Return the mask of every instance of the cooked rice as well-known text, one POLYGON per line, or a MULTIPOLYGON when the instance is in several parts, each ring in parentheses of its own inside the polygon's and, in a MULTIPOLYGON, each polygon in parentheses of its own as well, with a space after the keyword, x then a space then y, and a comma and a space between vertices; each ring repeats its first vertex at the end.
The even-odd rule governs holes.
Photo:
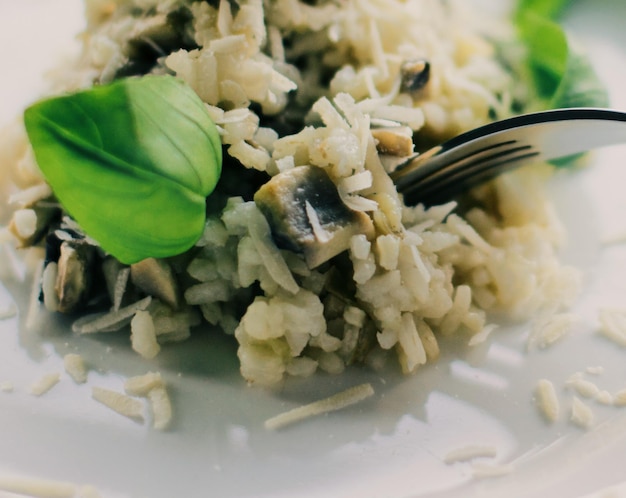
POLYGON ((452 450, 445 455, 444 460, 445 464, 451 464, 459 462, 464 462, 481 458, 494 458, 497 454, 497 447, 486 445, 470 445, 452 450))
POLYGON ((30 393, 34 396, 41 396, 48 392, 55 386, 59 383, 60 379, 60 375, 57 371, 44 375, 33 383, 30 387, 30 393))
POLYGON ((585 429, 589 429, 593 425, 595 418, 594 414, 591 408, 581 400, 574 396, 572 403, 571 410, 571 414, 570 418, 571 422, 580 427, 585 429))
MULTIPOLYGON (((224 207, 210 211, 204 233, 188 257, 163 263, 182 287, 183 303, 173 309, 153 290, 140 297, 127 269, 104 260, 112 311, 81 318, 72 328, 81 333, 116 330, 133 323, 133 334, 148 330, 149 342, 133 343, 143 356, 152 357, 164 341, 185 339, 201 320, 220 327, 238 340, 242 375, 251 383, 274 386, 288 375, 307 376, 319 369, 337 374, 354 361, 368 362, 383 350, 394 350, 403 371, 410 373, 439 356, 438 336, 460 334, 481 342, 493 328, 488 323, 489 312, 504 312, 519 320, 541 309, 557 310, 573 301, 580 282, 577 270, 561 265, 556 254, 563 232, 543 189, 550 167, 527 168, 502 177, 473 192, 473 209, 461 212, 455 202, 429 208, 405 206, 388 175, 389 159, 376 148, 393 134, 399 141, 414 134, 426 143, 437 142, 511 112, 515 80, 500 63, 463 2, 375 0, 337 2, 288 0, 231 2, 196 2, 191 0, 86 2, 87 21, 82 54, 73 68, 62 68, 55 91, 75 89, 109 81, 129 70, 129 42, 143 39, 149 24, 174 11, 186 20, 178 46, 159 55, 150 72, 171 72, 188 83, 204 101, 221 134, 228 161, 273 176, 305 164, 324 169, 336 185, 341 199, 351 209, 367 214, 375 228, 375 236, 353 235, 344 254, 317 268, 308 268, 300 255, 277 247, 265 216, 244 193, 225 198, 224 207), (402 88, 401 73, 405 61, 429 60, 432 74, 426 87, 413 93, 402 88), (286 131, 280 129, 282 121, 299 123, 286 131)), ((50 197, 50 191, 40 175, 20 124, 4 135, 3 162, 11 165, 2 184, 6 198, 13 203, 17 235, 27 239, 35 229, 32 206, 50 197)), ((54 311, 54 267, 44 270, 44 304, 54 311)), ((328 236, 311 208, 307 216, 319 241, 328 236)), ((60 229, 81 232, 67 216, 60 229)))
POLYGON ((88 376, 88 369, 83 357, 78 354, 74 353, 69 353, 64 356, 63 361, 65 370, 76 383, 86 383, 88 376))
POLYGON ((267 419, 264 424, 266 429, 271 430, 278 430, 307 418, 339 410, 360 402, 374 395, 374 390, 370 383, 365 383, 345 390, 323 399, 304 405, 297 407, 267 419))

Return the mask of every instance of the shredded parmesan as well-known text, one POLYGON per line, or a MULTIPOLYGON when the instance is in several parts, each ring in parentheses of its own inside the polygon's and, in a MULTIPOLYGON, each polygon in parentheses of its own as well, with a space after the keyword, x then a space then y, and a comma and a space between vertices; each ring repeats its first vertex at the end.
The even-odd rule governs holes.
POLYGON ((305 208, 308 220, 311 226, 314 235, 317 240, 321 243, 327 243, 330 239, 330 234, 324 229, 319 220, 317 213, 309 201, 305 201, 305 208))
POLYGON ((468 343, 470 347, 476 346, 485 342, 491 334, 498 326, 494 324, 484 326, 481 331, 473 335, 470 339, 468 343))
POLYGON ((613 404, 616 406, 626 406, 626 389, 624 389, 617 392, 613 395, 613 404))
POLYGON ((478 458, 494 458, 497 454, 497 450, 494 446, 474 445, 471 445, 463 447, 448 452, 444 458, 444 463, 449 464, 460 462, 464 462, 478 458))
POLYGON ((542 349, 546 349, 563 338, 571 329, 572 325, 576 323, 578 317, 571 313, 561 313, 538 320, 534 325, 528 340, 527 347, 529 351, 534 346, 542 349))
POLYGON ((172 405, 163 380, 160 373, 156 372, 149 372, 143 375, 132 377, 126 380, 124 387, 125 392, 129 395, 143 397, 147 398, 150 404, 153 422, 153 427, 158 430, 164 430, 168 428, 172 419, 172 405))
POLYGON ((154 358, 160 351, 160 346, 157 341, 154 323, 152 317, 148 311, 138 311, 131 321, 131 344, 133 349, 140 355, 145 358, 150 359, 154 358))
POLYGON ((598 386, 593 383, 582 378, 582 373, 577 373, 572 376, 567 380, 566 385, 576 391, 579 395, 583 397, 592 399, 597 397, 600 392, 598 386))
POLYGON ((536 402, 539 409, 548 422, 555 422, 558 418, 560 410, 559 400, 552 382, 546 379, 542 379, 537 383, 536 394, 536 402))
POLYGON ((599 311, 599 317, 601 325, 600 329, 600 333, 620 346, 626 346, 626 311, 620 310, 603 309, 599 311))
POLYGON ((71 353, 64 356, 63 361, 65 370, 72 378, 76 383, 85 383, 87 380, 88 371, 83 358, 77 354, 71 353))
POLYGON ((134 315, 139 311, 146 310, 153 299, 149 296, 130 305, 113 312, 101 314, 89 315, 79 319, 71 325, 73 332, 81 334, 114 331, 118 330, 127 325, 134 315))
POLYGON ((140 401, 124 394, 100 387, 92 387, 92 398, 118 413, 127 417, 141 422, 144 418, 143 414, 144 408, 143 403, 140 401))
POLYGON ((159 387, 163 387, 164 383, 159 372, 149 372, 146 374, 133 377, 127 379, 124 385, 124 389, 127 394, 133 396, 146 397, 152 389, 159 387))
POLYGON ((310 417, 335 411, 357 403, 373 395, 374 390, 370 383, 365 383, 351 388, 331 396, 306 405, 301 406, 273 417, 265 421, 265 428, 269 430, 277 430, 310 417))
POLYGON ((30 389, 30 393, 35 396, 40 396, 46 393, 52 389, 60 380, 60 374, 57 372, 56 372, 45 375, 31 385, 30 389))

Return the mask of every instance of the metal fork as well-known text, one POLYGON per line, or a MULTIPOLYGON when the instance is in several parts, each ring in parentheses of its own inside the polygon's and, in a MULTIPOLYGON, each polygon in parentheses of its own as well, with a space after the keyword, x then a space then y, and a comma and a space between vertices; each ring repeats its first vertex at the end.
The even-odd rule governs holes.
POLYGON ((408 204, 422 203, 428 205, 444 202, 476 185, 511 169, 531 162, 546 161, 573 155, 596 148, 626 142, 626 112, 608 109, 588 108, 567 108, 520 115, 491 123, 464 133, 419 155, 403 166, 391 173, 391 177, 408 204))

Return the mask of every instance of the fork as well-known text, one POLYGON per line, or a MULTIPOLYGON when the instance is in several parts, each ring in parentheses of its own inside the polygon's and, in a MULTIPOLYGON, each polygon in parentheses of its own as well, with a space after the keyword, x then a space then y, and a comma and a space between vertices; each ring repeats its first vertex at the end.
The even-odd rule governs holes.
POLYGON ((520 115, 488 124, 462 134, 417 156, 390 174, 399 191, 403 194, 406 203, 431 205, 448 201, 457 195, 508 170, 531 162, 546 161, 578 154, 596 148, 626 142, 626 112, 616 110, 595 108, 566 108, 520 115))

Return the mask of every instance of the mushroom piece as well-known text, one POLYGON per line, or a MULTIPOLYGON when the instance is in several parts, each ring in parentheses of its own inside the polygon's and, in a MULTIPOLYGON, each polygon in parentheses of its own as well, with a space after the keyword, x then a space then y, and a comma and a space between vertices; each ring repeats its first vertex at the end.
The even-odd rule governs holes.
POLYGON ((152 16, 140 17, 135 18, 133 27, 128 34, 125 50, 127 61, 117 72, 116 77, 122 77, 145 74, 153 68, 159 58, 178 49, 192 49, 198 47, 188 32, 188 23, 194 18, 187 7, 181 7, 166 14, 156 14, 152 16))
POLYGON ((415 94, 423 90, 430 80, 431 67, 428 61, 421 59, 405 61, 401 67, 401 90, 411 94, 415 94))
POLYGON ((397 157, 407 157, 414 153, 413 132, 409 127, 401 126, 374 129, 370 132, 376 141, 376 146, 379 153, 383 155, 389 155, 397 157))
POLYGON ((57 276, 54 288, 58 298, 58 311, 65 313, 76 311, 87 303, 92 285, 92 272, 95 256, 95 248, 82 240, 66 240, 61 243, 57 265, 57 276))
POLYGON ((357 234, 365 234, 369 238, 373 238, 374 228, 371 218, 365 213, 354 211, 346 206, 341 199, 336 186, 326 172, 322 168, 311 166, 299 166, 276 175, 260 188, 254 196, 254 201, 267 220, 271 228, 273 237, 278 247, 303 254, 308 266, 314 268, 349 248, 351 237, 357 234))

